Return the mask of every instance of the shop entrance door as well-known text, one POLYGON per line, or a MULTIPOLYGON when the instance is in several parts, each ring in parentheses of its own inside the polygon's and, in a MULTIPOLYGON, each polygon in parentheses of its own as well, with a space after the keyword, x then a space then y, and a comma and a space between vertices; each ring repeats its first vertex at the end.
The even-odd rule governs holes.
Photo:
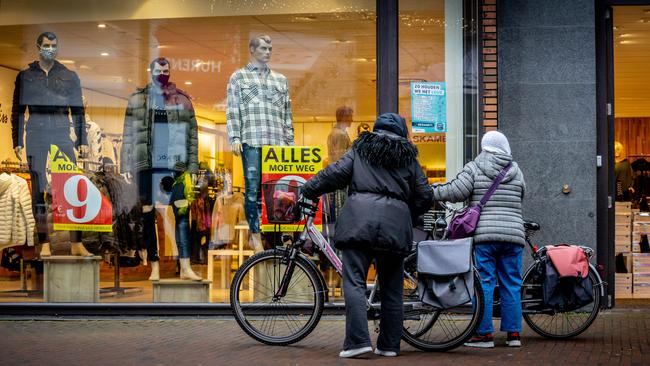
POLYGON ((604 109, 604 115, 599 118, 600 123, 599 153, 603 162, 603 172, 599 172, 599 200, 606 198, 607 209, 598 212, 607 212, 599 221, 599 235, 608 240, 600 240, 598 251, 599 263, 604 263, 608 285, 609 304, 650 304, 650 247, 647 240, 650 230, 650 211, 648 205, 650 194, 650 72, 647 67, 650 56, 650 3, 632 2, 615 2, 601 8, 600 29, 600 41, 604 42, 599 49, 600 63, 599 82, 606 78, 599 88, 599 108, 604 109), (604 44, 605 54, 600 53, 604 44))

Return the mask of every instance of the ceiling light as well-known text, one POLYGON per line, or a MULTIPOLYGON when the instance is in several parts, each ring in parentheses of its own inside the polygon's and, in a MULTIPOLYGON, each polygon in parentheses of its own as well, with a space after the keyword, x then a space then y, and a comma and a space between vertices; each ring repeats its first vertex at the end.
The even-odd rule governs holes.
POLYGON ((618 42, 620 43, 618 44, 629 44, 633 43, 632 41, 628 40, 623 40, 618 42))
POLYGON ((369 60, 366 58, 354 58, 353 60, 357 62, 366 62, 369 60))
POLYGON ((104 56, 109 56, 109 53, 107 52, 103 52, 99 55, 104 56))
POLYGON ((192 82, 190 81, 185 81, 185 85, 192 85, 192 82))
POLYGON ((195 69, 196 68, 202 65, 204 63, 201 61, 197 61, 194 65, 195 69))
POLYGON ((76 61, 72 60, 62 59, 64 60, 59 60, 60 63, 65 64, 75 64, 75 62, 76 61))
POLYGON ((165 45, 157 45, 156 47, 160 49, 166 48, 169 46, 165 45))
POLYGON ((97 25, 98 28, 102 28, 102 29, 107 27, 107 25, 103 23, 101 23, 97 25))
POLYGON ((618 37, 623 38, 627 38, 632 36, 632 34, 626 33, 622 33, 624 34, 619 34, 618 37))
POLYGON ((152 70, 149 68, 147 68, 146 71, 149 72, 152 70))

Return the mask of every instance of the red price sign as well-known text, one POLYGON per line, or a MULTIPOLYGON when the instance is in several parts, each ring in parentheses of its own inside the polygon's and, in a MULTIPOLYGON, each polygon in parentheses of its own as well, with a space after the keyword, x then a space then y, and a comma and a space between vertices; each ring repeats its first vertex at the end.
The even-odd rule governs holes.
POLYGON ((50 157, 51 161, 52 214, 54 230, 96 231, 103 232, 112 232, 112 206, 110 202, 99 190, 65 154, 59 150, 56 145, 51 145, 50 157))

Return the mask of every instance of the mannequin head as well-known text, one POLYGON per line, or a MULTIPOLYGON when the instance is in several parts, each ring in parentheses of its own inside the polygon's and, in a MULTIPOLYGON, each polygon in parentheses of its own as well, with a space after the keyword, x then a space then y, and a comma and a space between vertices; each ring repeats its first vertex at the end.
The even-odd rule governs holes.
POLYGON ((170 73, 170 65, 167 59, 160 57, 153 60, 150 64, 150 70, 152 82, 156 85, 160 87, 164 87, 169 83, 170 73))
POLYGON ((353 120, 353 110, 351 107, 345 106, 340 106, 336 111, 336 115, 337 125, 338 125, 343 128, 347 128, 350 127, 353 120))
POLYGON ((37 46, 39 53, 40 60, 44 63, 48 64, 54 61, 58 53, 58 40, 55 34, 51 32, 44 32, 39 35, 36 41, 37 46))
POLYGON ((262 35, 251 38, 249 42, 249 49, 251 56, 251 62, 258 67, 266 67, 271 58, 272 50, 272 42, 271 38, 267 35, 262 35))
POLYGON ((622 144, 620 142, 616 141, 615 140, 614 149, 614 153, 615 161, 617 161, 617 162, 625 159, 624 148, 622 144))

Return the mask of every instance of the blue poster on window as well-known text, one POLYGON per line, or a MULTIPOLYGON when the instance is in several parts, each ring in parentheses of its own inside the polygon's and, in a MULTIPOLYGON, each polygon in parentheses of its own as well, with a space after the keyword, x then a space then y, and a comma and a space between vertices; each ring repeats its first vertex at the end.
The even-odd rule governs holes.
POLYGON ((412 129, 413 133, 432 133, 447 132, 446 109, 446 82, 411 82, 411 109, 412 129))

